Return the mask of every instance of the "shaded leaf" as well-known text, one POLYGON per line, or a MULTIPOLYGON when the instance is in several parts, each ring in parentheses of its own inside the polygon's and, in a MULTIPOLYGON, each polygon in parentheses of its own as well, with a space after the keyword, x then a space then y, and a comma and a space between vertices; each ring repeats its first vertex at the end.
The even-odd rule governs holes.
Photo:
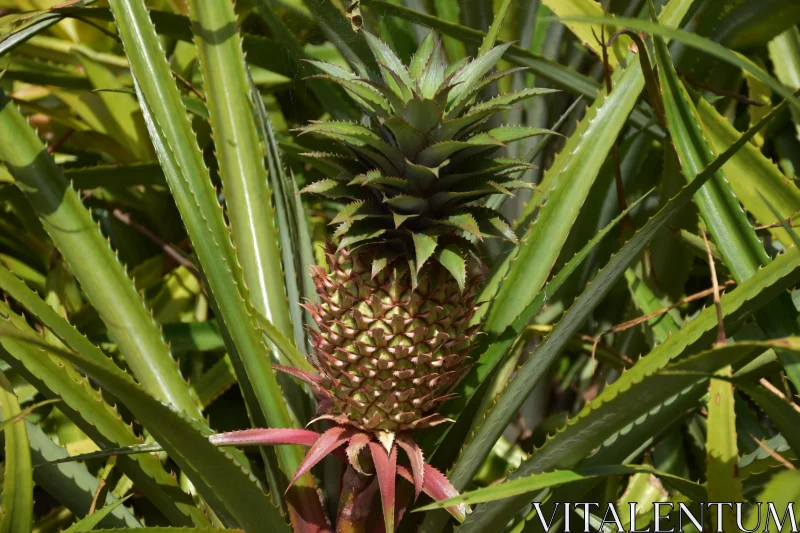
POLYGON ((437 236, 431 236, 421 233, 413 232, 412 236, 415 249, 416 267, 417 273, 421 270, 425 263, 431 256, 434 252, 437 246, 437 236))
POLYGON ((446 268, 455 279, 458 284, 460 289, 463 291, 465 287, 466 273, 466 262, 459 249, 452 245, 438 248, 435 253, 435 258, 440 264, 446 268))

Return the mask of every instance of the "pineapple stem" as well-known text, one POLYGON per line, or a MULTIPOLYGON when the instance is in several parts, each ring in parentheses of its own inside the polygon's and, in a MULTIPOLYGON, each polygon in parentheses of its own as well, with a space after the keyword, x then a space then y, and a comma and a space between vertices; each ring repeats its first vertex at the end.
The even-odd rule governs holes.
POLYGON ((336 533, 367 533, 367 520, 369 516, 370 509, 377 487, 372 477, 358 473, 353 467, 348 465, 347 469, 343 476, 339 502, 337 526, 336 533))

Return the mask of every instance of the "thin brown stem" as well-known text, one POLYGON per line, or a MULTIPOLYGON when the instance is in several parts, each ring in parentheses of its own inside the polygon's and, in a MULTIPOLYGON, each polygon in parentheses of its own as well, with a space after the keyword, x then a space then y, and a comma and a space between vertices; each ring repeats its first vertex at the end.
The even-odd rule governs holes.
POLYGON ((190 91, 196 95, 201 101, 205 102, 206 100, 205 96, 198 90, 187 80, 175 71, 173 69, 172 72, 176 79, 190 91))
POLYGON ((47 146, 47 153, 51 154, 55 153, 69 138, 73 134, 75 130, 69 127, 65 132, 52 143, 47 146))
POLYGON ((792 407, 796 411, 800 413, 800 407, 792 401, 782 392, 765 378, 761 378, 760 383, 765 388, 775 395, 788 402, 792 407))
MULTIPOLYGON (((614 326, 602 332, 593 339, 587 337, 593 341, 592 357, 593 358, 602 337, 608 334, 620 332, 648 321, 671 310, 679 307, 685 304, 708 296, 714 293, 714 287, 690 295, 671 305, 662 308, 656 311, 614 326)), ((733 284, 736 282, 728 281, 723 284, 723 288, 733 284)))
MULTIPOLYGON (((621 163, 618 142, 615 140, 612 147, 612 154, 616 192, 619 213, 624 212, 627 208, 627 202, 625 197, 624 188, 621 171, 621 163)), ((605 26, 601 26, 601 34, 599 38, 595 34, 594 36, 601 48, 605 86, 607 95, 610 95, 613 88, 611 77, 611 70, 605 36, 605 26)), ((635 232, 636 229, 630 216, 627 214, 621 222, 621 227, 623 232, 630 231, 635 232)))
POLYGON ((792 224, 792 220, 800 211, 794 211, 791 215, 784 219, 770 224, 755 226, 754 230, 759 230, 775 228, 781 227, 785 224, 790 227, 798 227, 798 225, 792 224))
POLYGON ((119 220, 147 238, 160 247, 164 254, 168 256, 181 265, 187 268, 199 281, 203 293, 207 296, 206 290, 202 276, 194 264, 172 245, 168 243, 152 232, 145 226, 134 221, 130 215, 118 209, 113 209, 112 214, 119 220))
POLYGON ((111 38, 113 38, 119 41, 118 35, 104 27, 100 24, 96 22, 89 18, 76 15, 72 14, 65 14, 63 18, 70 18, 91 26, 105 35, 111 38))
POLYGON ((94 513, 96 509, 99 497, 106 485, 106 479, 101 479, 98 484, 97 488, 95 492, 89 509, 87 515, 90 515, 94 513))
POLYGON ((771 449, 767 446, 760 440, 755 437, 751 432, 747 434, 755 441, 757 445, 765 451, 773 458, 784 466, 790 470, 796 470, 796 467, 790 462, 776 451, 771 449))
POLYGON ((727 341, 724 327, 723 316, 720 300, 719 286, 713 257, 709 243, 705 231, 701 231, 708 257, 712 281, 713 299, 716 310, 718 322, 717 329, 717 336, 716 345, 723 346, 727 344, 727 341))
POLYGON ((90 507, 87 514, 90 515, 96 511, 98 502, 103 498, 107 492, 106 488, 108 477, 116 464, 116 456, 111 456, 108 460, 100 479, 96 490, 95 491, 90 507))
POLYGON ((717 95, 729 98, 748 105, 759 106, 765 105, 761 102, 756 101, 742 95, 723 89, 714 87, 676 68, 678 74, 691 84, 717 95))
MULTIPOLYGON (((600 358, 603 358, 615 368, 622 370, 632 365, 636 362, 628 356, 611 347, 601 347, 595 344, 595 338, 585 334, 576 334, 574 338, 569 341, 571 346, 579 350, 585 351, 593 356, 599 355, 600 358)), ((553 329, 553 324, 534 324, 526 327, 525 331, 532 331, 544 335, 549 334, 553 329)))

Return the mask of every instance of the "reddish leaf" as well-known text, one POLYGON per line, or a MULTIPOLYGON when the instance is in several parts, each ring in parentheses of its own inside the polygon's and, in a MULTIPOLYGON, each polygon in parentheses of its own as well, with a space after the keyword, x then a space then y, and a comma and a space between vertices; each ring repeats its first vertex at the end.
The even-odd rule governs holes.
POLYGON ((237 431, 216 434, 209 437, 210 442, 219 446, 245 446, 268 445, 294 445, 313 446, 320 437, 320 434, 313 431, 303 429, 263 428, 252 429, 237 431))
POLYGON ((350 464, 359 474, 368 475, 361 467, 358 461, 359 454, 364 447, 368 445, 371 439, 370 435, 363 433, 357 433, 351 438, 346 451, 347 457, 350 464))
POLYGON ((295 367, 273 364, 272 368, 293 376, 311 385, 319 385, 320 381, 320 377, 313 372, 301 370, 295 367))
POLYGON ((397 447, 392 445, 391 452, 388 456, 385 449, 381 444, 374 442, 370 442, 369 445, 375 468, 381 495, 383 511, 384 521, 387 533, 394 533, 395 486, 397 467, 397 447))
POLYGON ((353 429, 340 426, 336 426, 327 431, 318 438, 304 458, 294 475, 289 486, 291 487, 299 478, 310 470, 325 457, 344 444, 353 436, 353 429))
POLYGON ((404 483, 396 485, 396 500, 395 504, 396 508, 395 517, 395 523, 398 528, 401 521, 414 497, 414 488, 404 483))
POLYGON ((404 449, 409 459, 413 476, 413 482, 415 490, 415 499, 418 498, 423 488, 424 480, 424 459, 422 450, 413 439, 409 433, 402 433, 397 435, 397 444, 404 449))
MULTIPOLYGON (((458 491, 450 483, 444 475, 431 465, 425 463, 424 468, 425 475, 424 480, 423 491, 435 501, 439 501, 453 497, 458 495, 458 491)), ((449 513, 460 522, 463 522, 469 509, 466 504, 459 504, 459 505, 445 508, 449 513)), ((402 465, 397 468, 397 473, 413 484, 413 477, 409 469, 402 465)))
POLYGON ((312 390, 318 403, 330 399, 332 396, 331 392, 321 386, 319 376, 313 372, 301 370, 294 367, 273 364, 272 368, 292 376, 308 384, 312 390))

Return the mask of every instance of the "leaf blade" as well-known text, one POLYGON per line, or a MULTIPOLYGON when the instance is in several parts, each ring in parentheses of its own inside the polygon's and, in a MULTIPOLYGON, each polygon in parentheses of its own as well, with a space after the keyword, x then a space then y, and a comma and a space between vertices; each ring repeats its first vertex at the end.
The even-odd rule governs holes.
MULTIPOLYGON (((25 424, 14 424, 5 428, 5 469, 3 481, 3 511, 0 515, 0 532, 7 533, 14 533, 20 531, 27 531, 31 528, 33 520, 33 476, 29 443, 25 424)), ((5 421, 20 414, 21 410, 12 386, 4 374, 0 372, 0 410, 5 421)))
POLYGON ((151 393, 179 407, 197 418, 201 417, 199 410, 179 372, 157 327, 125 272, 75 191, 69 185, 41 142, 14 105, 4 93, 0 93, 0 139, 14 138, 14 143, 0 142, 0 154, 20 187, 27 187, 27 196, 47 230, 117 342, 139 380, 146 385, 151 393))

